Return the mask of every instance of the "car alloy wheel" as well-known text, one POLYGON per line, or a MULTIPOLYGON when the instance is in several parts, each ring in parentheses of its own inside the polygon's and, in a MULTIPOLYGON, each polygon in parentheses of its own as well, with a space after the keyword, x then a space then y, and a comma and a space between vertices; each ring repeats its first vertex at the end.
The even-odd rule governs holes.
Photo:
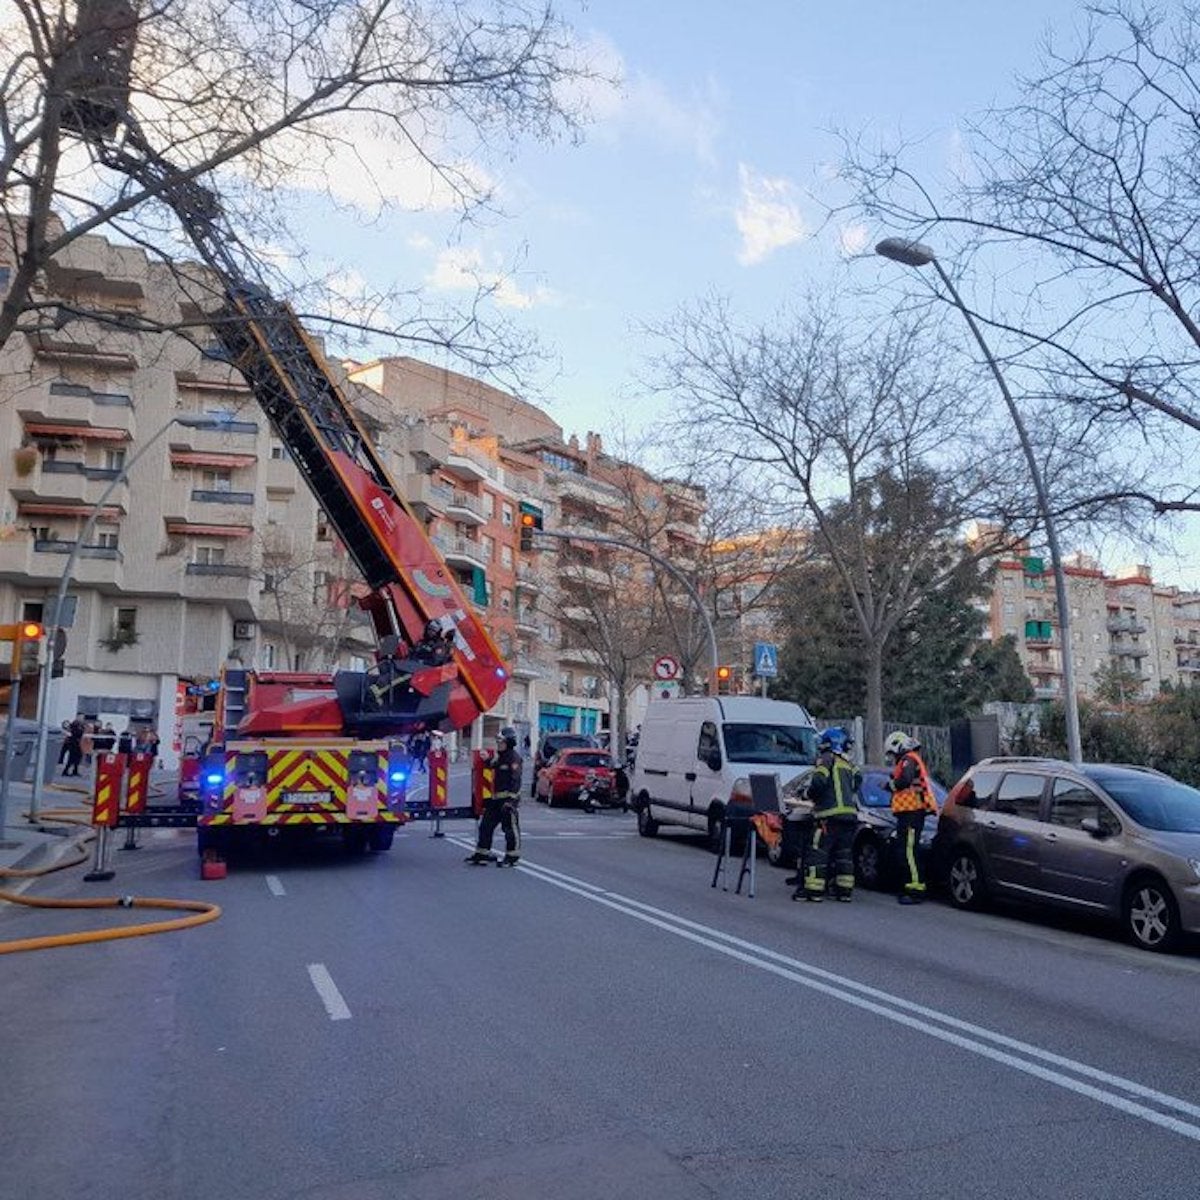
POLYGON ((1126 900, 1126 926, 1135 943, 1142 948, 1157 951, 1168 949, 1176 939, 1178 928, 1178 918, 1173 897, 1164 884, 1153 880, 1144 880, 1134 885, 1130 890, 1126 900))
POLYGON ((955 853, 950 867, 948 880, 951 903, 957 908, 970 909, 979 907, 983 898, 983 885, 980 868, 977 860, 971 852, 964 850, 955 853))

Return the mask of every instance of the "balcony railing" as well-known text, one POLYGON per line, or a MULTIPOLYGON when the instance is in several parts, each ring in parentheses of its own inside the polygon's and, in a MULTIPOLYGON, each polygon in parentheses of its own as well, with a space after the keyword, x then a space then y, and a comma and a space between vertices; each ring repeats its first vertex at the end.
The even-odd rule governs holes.
POLYGON ((205 503, 221 503, 235 505, 253 505, 255 500, 254 492, 245 492, 225 491, 217 489, 193 489, 191 493, 191 501, 205 503))
POLYGON ((216 576, 236 578, 250 578, 251 570, 248 565, 229 563, 216 563, 188 562, 186 566, 186 573, 190 575, 216 576))
POLYGON ((1108 618, 1106 629, 1111 633, 1123 633, 1138 634, 1146 632, 1148 627, 1145 623, 1135 616, 1119 616, 1108 618))
MULTIPOLYGON (((79 547, 79 557, 83 558, 102 559, 114 561, 123 561, 123 557, 118 547, 110 546, 85 544, 79 547)), ((75 549, 77 542, 57 539, 35 539, 34 544, 35 551, 68 555, 75 549)))

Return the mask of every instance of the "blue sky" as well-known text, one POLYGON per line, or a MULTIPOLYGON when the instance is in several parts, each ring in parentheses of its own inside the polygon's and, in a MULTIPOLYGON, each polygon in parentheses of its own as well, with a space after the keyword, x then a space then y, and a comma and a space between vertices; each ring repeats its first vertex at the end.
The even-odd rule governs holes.
MULTIPOLYGON (((884 141, 921 139, 913 164, 936 175, 954 158, 961 120, 1015 95, 1014 75, 1033 66, 1038 44, 1050 27, 1065 32, 1079 19, 1077 0, 1010 0, 1004 5, 967 0, 843 0, 841 4, 658 0, 560 0, 560 8, 604 64, 625 79, 621 94, 599 92, 584 144, 520 145, 508 161, 488 163, 505 215, 456 232, 448 212, 399 213, 358 229, 344 219, 323 226, 312 248, 374 283, 423 283, 434 297, 465 285, 461 267, 485 274, 522 264, 500 295, 509 319, 536 332, 555 356, 555 370, 540 381, 547 408, 569 433, 651 424, 656 407, 637 388, 647 349, 636 331, 668 317, 679 305, 713 291, 729 296, 742 316, 765 318, 787 301, 839 271, 871 272, 872 264, 846 264, 840 238, 856 246, 879 231, 822 225, 822 202, 839 199, 829 171, 840 153, 832 129, 867 130, 884 141)), ((1160 575, 1200 586, 1200 571, 1161 560, 1160 575)))

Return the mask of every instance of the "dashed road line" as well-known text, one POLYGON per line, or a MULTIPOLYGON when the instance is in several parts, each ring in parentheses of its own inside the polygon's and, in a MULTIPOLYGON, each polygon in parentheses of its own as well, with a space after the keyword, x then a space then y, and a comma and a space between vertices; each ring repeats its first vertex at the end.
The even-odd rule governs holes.
POLYGON ((281 897, 286 894, 283 883, 278 876, 272 874, 265 877, 265 882, 267 887, 272 894, 277 897, 281 897))
POLYGON ((331 1020, 351 1020, 351 1013, 349 1008, 324 964, 316 963, 308 965, 307 970, 310 978, 331 1020))

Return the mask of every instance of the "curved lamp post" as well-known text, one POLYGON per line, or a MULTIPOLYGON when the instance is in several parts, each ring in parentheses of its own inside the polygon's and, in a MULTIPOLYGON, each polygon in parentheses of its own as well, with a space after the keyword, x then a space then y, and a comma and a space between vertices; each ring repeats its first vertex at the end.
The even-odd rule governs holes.
POLYGON ((972 314, 932 249, 924 244, 901 238, 889 238, 877 243, 876 252, 886 258, 914 268, 933 266, 955 305, 963 315, 998 385, 1019 438, 1033 483, 1051 557, 1059 616, 1068 755, 1072 763, 1082 763, 1081 739, 1070 632, 1070 618, 1065 575, 1056 528, 1042 474, 1025 424, 997 361, 972 314))
POLYGON ((164 424, 138 448, 110 481, 92 507, 64 565, 55 599, 52 622, 46 626, 46 651, 41 673, 38 710, 38 727, 29 821, 36 822, 39 815, 48 738, 47 720, 52 682, 53 650, 59 632, 66 597, 81 550, 87 545, 106 503, 119 484, 127 481, 129 471, 157 441, 176 425, 194 429, 222 429, 227 423, 227 419, 177 414, 164 424))

